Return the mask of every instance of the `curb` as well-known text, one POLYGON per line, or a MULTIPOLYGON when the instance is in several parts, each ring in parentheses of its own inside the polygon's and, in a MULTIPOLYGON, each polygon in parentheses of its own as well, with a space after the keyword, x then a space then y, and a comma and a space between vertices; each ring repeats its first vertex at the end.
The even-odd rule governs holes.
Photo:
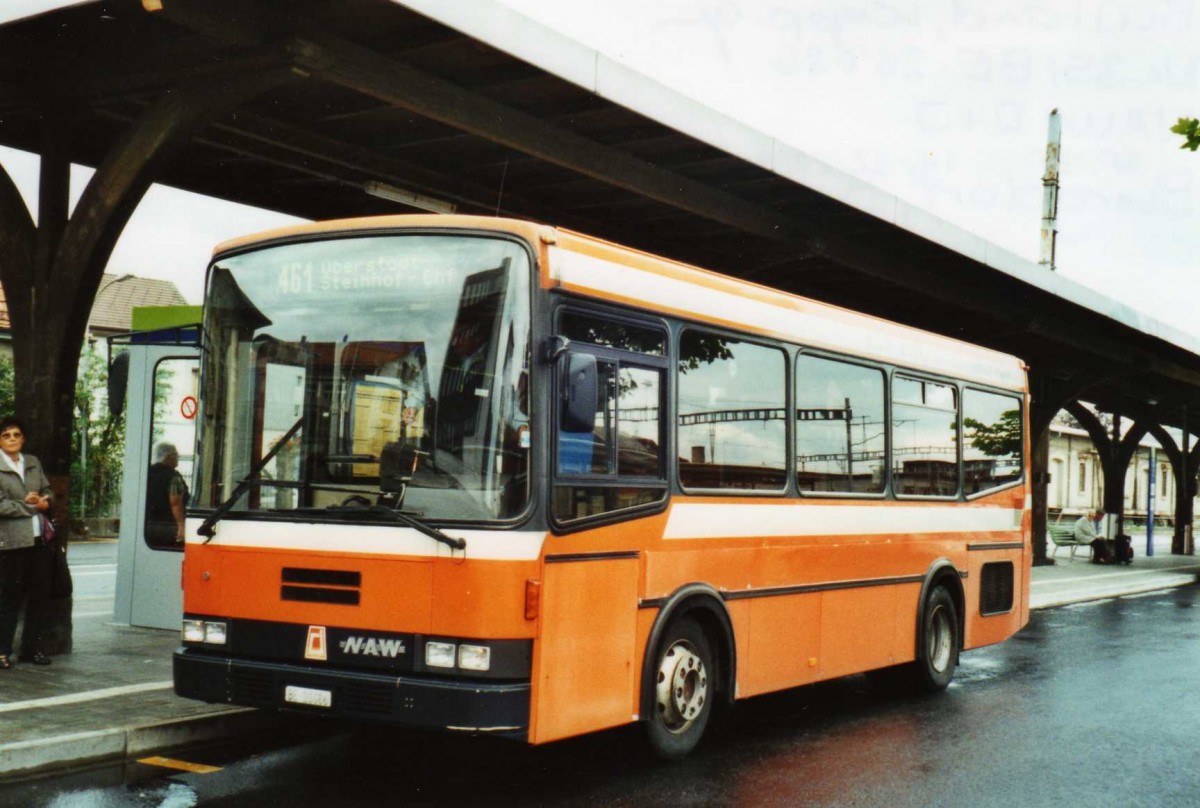
POLYGON ((281 722, 281 716, 249 708, 231 708, 218 712, 150 724, 83 732, 0 745, 0 781, 109 761, 121 761, 153 751, 157 752, 265 729, 281 722))
POLYGON ((1200 583, 1200 573, 1166 573, 1147 580, 1131 582, 1122 586, 1114 586, 1110 583, 1073 588, 1043 598, 1031 597, 1031 610, 1053 608, 1075 604, 1148 593, 1200 583))

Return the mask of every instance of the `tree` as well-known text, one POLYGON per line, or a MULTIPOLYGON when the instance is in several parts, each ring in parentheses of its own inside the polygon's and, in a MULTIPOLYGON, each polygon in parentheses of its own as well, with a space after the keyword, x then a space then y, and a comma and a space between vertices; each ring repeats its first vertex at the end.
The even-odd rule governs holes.
POLYGON ((107 362, 91 343, 82 352, 77 376, 74 401, 74 427, 72 437, 72 459, 70 471, 70 485, 74 494, 70 503, 71 516, 88 516, 115 515, 120 501, 125 442, 125 423, 123 415, 113 417, 107 406, 107 362))
POLYGON ((1171 127, 1171 131, 1177 134, 1184 136, 1185 140, 1180 148, 1190 150, 1194 152, 1200 149, 1200 119, 1192 118, 1179 118, 1177 124, 1171 127))
POLYGON ((15 375, 13 362, 10 356, 0 356, 0 417, 15 414, 15 375))
POLYGON ((972 446, 990 457, 999 457, 1020 456, 1022 446, 1022 436, 1020 410, 1006 410, 997 422, 990 424, 984 424, 976 419, 964 418, 963 423, 972 446))

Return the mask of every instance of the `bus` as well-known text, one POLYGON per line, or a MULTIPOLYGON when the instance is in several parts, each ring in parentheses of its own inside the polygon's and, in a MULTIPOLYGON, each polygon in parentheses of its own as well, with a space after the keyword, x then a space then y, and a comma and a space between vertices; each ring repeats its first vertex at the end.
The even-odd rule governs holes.
POLYGON ((314 223, 229 242, 216 248, 206 281, 196 457, 183 568, 184 608, 181 646, 174 656, 175 692, 194 699, 542 743, 640 721, 652 750, 667 759, 690 753, 713 716, 742 699, 866 671, 927 692, 947 688, 962 651, 1003 641, 1027 624, 1031 551, 1026 368, 1017 358, 545 225, 501 218, 413 215, 314 223))

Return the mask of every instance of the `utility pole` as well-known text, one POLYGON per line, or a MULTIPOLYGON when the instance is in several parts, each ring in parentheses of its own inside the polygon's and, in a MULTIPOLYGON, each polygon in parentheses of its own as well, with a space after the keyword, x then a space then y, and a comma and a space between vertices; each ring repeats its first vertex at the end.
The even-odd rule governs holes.
POLYGON ((850 398, 846 397, 844 400, 844 417, 846 428, 846 461, 848 490, 854 490, 853 485, 853 478, 854 474, 852 452, 853 443, 852 438, 852 412, 850 398))
POLYGON ((1043 178, 1043 209, 1040 254, 1039 264, 1046 267, 1052 271, 1056 269, 1055 256, 1057 229, 1057 212, 1059 181, 1059 165, 1061 149, 1061 120, 1057 109, 1053 109, 1049 116, 1048 139, 1046 151, 1046 166, 1043 178))
POLYGON ((1149 465, 1147 479, 1146 536, 1146 556, 1151 557, 1154 553, 1153 541, 1154 529, 1154 512, 1156 501, 1156 448, 1152 445, 1149 449, 1149 465))

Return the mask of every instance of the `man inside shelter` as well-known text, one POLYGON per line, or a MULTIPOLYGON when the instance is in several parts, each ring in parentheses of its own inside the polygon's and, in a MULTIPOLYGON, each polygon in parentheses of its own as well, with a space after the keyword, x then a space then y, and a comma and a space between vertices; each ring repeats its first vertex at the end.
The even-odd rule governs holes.
POLYGON ((183 545, 185 510, 189 497, 187 485, 178 471, 179 453, 174 444, 163 442, 154 447, 154 461, 149 470, 145 525, 145 534, 148 545, 158 548, 178 547, 183 545))

